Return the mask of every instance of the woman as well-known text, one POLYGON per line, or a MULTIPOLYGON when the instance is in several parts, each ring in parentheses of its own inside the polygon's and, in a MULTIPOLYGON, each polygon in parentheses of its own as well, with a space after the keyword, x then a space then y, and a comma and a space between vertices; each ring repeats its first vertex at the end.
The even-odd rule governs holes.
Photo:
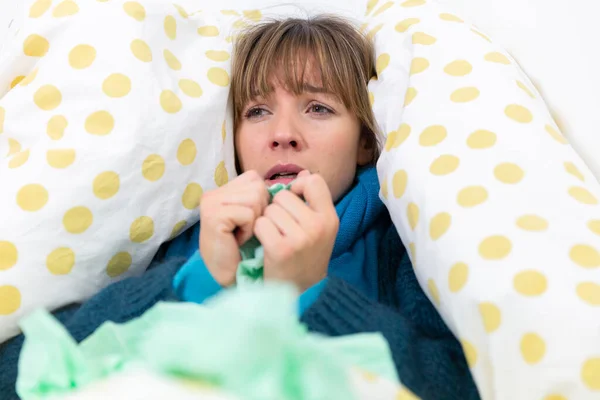
MULTIPOLYGON (((378 197, 379 187, 374 166, 378 156, 379 144, 375 120, 368 101, 367 83, 374 74, 374 53, 371 43, 347 22, 331 17, 319 17, 308 20, 292 19, 270 22, 250 28, 236 42, 232 75, 231 96, 233 100, 235 143, 239 176, 222 187, 204 194, 200 208, 202 230, 198 224, 164 247, 144 276, 113 284, 83 305, 74 305, 55 314, 77 341, 83 340, 105 321, 124 322, 140 315, 158 301, 175 300, 202 302, 222 289, 235 284, 241 246, 254 235, 264 248, 264 279, 286 281, 295 284, 301 294, 299 302, 299 318, 310 330, 328 335, 344 335, 365 332, 381 332, 388 340, 401 381, 422 399, 466 400, 479 398, 460 346, 420 288, 405 251, 386 210, 378 197), (271 202, 267 187, 275 183, 291 184, 290 191, 280 191, 271 202)), ((18 354, 23 338, 19 337, 0 347, 0 393, 13 393, 18 354)))

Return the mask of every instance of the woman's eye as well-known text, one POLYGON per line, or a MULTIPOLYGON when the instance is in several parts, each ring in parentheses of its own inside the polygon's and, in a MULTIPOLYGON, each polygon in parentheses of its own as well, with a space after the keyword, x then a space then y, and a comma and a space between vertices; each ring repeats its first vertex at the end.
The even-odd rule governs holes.
POLYGON ((322 105, 318 104, 313 104, 315 105, 311 105, 310 110, 312 112, 320 114, 332 113, 332 111, 328 108, 322 105))
POLYGON ((255 107, 250 109, 245 113, 246 118, 257 118, 263 116, 266 112, 266 110, 260 107, 255 107))

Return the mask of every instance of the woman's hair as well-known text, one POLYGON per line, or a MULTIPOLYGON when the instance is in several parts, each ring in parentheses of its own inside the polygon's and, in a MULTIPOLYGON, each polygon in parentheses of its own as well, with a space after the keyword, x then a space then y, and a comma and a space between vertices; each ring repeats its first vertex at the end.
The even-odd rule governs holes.
POLYGON ((310 66, 318 71, 322 86, 328 92, 336 95, 349 111, 356 115, 361 124, 361 134, 367 141, 367 147, 373 150, 372 165, 377 161, 380 150, 379 131, 371 108, 367 86, 370 79, 375 76, 374 51, 372 42, 349 22, 334 16, 319 16, 306 19, 292 18, 265 22, 249 27, 236 38, 233 57, 231 87, 231 96, 233 100, 234 122, 234 130, 237 129, 243 110, 247 103, 257 97, 265 97, 273 91, 272 80, 275 76, 281 85, 291 92, 297 95, 301 94, 306 83, 304 74, 310 66))

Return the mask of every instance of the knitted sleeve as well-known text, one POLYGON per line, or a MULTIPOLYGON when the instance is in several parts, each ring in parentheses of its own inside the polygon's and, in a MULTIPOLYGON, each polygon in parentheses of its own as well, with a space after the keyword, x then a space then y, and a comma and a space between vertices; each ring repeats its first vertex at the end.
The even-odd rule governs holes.
POLYGON ((398 311, 370 300, 342 280, 330 278, 326 286, 312 307, 304 313, 302 320, 310 330, 331 336, 337 336, 368 332, 381 332, 388 341, 399 376, 403 383, 423 400, 475 400, 480 398, 468 368, 460 345, 448 329, 444 336, 437 332, 433 335, 422 329, 417 322, 411 320, 398 311))

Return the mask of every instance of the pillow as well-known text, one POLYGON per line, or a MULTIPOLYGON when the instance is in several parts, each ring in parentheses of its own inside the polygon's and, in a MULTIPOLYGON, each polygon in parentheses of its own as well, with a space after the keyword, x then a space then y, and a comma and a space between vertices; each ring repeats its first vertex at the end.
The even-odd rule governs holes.
POLYGON ((198 220, 197 204, 203 191, 222 185, 235 172, 230 120, 226 116, 230 63, 231 37, 234 28, 261 17, 259 12, 192 13, 177 5, 160 0, 88 2, 38 0, 24 7, 27 15, 19 33, 5 50, 0 65, 0 268, 0 343, 18 332, 17 321, 36 307, 52 310, 70 303, 83 301, 114 281, 144 272, 160 244, 198 220))
POLYGON ((387 138, 378 166, 382 197, 405 246, 409 249, 418 280, 461 343, 483 399, 597 399, 600 388, 600 185, 558 129, 540 96, 514 59, 482 32, 430 0, 404 0, 398 3, 368 1, 364 28, 376 39, 377 78, 369 83, 376 118, 387 138))

